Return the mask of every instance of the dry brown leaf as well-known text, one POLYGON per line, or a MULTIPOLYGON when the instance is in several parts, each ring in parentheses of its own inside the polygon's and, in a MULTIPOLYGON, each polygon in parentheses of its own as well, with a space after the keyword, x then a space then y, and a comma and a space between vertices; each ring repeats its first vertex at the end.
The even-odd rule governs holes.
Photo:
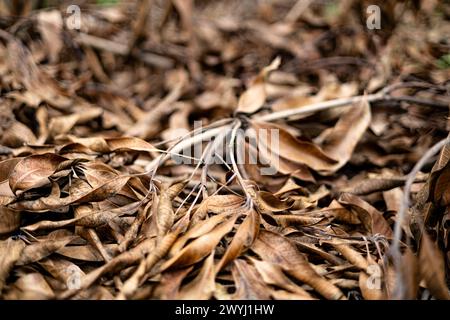
POLYGON ((23 192, 32 188, 37 188, 50 183, 49 178, 55 171, 58 167, 59 164, 67 159, 54 154, 47 153, 40 155, 32 155, 21 160, 14 168, 9 177, 9 184, 12 191, 16 194, 23 192))
POLYGON ((11 39, 8 44, 8 61, 10 68, 19 82, 23 82, 24 85, 30 92, 49 104, 58 108, 64 109, 68 107, 72 104, 72 100, 67 97, 67 93, 63 90, 55 80, 37 66, 30 51, 20 41, 11 39))
POLYGON ((275 212, 279 212, 284 211, 292 207, 294 201, 291 199, 281 200, 276 196, 269 192, 263 191, 258 191, 255 196, 255 201, 259 208, 264 211, 275 212))
POLYGON ((157 234, 158 239, 162 239, 163 236, 169 231, 172 226, 174 222, 175 216, 172 206, 172 199, 168 193, 167 188, 163 188, 160 193, 156 218, 157 234))
POLYGON ((268 300, 270 297, 270 289, 262 280, 261 282, 260 276, 256 269, 244 260, 238 259, 234 261, 234 265, 232 271, 233 276, 236 286, 236 291, 233 296, 233 299, 246 300, 268 300))
MULTIPOLYGON (((279 266, 266 261, 262 261, 252 258, 251 260, 255 266, 262 278, 266 284, 279 287, 284 289, 290 292, 295 294, 296 299, 303 299, 307 300, 312 299, 311 295, 305 290, 301 287, 297 285, 292 281, 284 274, 279 266)), ((276 294, 275 299, 280 298, 280 295, 276 294)))
POLYGON ((174 267, 182 267, 191 265, 201 260, 209 254, 217 245, 222 238, 229 232, 230 232, 238 216, 234 215, 226 220, 206 234, 199 237, 191 242, 161 266, 161 270, 165 270, 174 267))
POLYGON ((41 260, 42 259, 63 248, 77 237, 67 237, 60 239, 50 239, 46 241, 34 243, 26 246, 23 250, 21 254, 20 259, 15 263, 18 265, 24 265, 41 260))
POLYGON ((402 257, 400 274, 398 276, 399 281, 397 282, 397 286, 394 292, 398 295, 393 297, 395 299, 410 300, 416 299, 419 288, 420 278, 420 267, 418 263, 418 259, 411 250, 408 247, 402 257))
POLYGON ((419 266, 421 278, 426 282, 428 288, 433 296, 434 296, 438 299, 450 300, 450 294, 445 281, 445 270, 442 255, 435 245, 430 239, 428 235, 424 233, 422 237, 419 256, 419 266))
POLYGON ((34 224, 23 227, 24 230, 31 231, 60 228, 74 225, 93 228, 107 224, 112 221, 112 220, 125 214, 131 214, 135 212, 139 206, 141 202, 134 202, 129 204, 122 207, 106 210, 108 211, 103 210, 90 212, 82 216, 76 218, 65 220, 56 221, 42 220, 34 224))
POLYGON ((20 212, 8 209, 8 208, 0 206, 0 235, 8 234, 15 231, 20 227, 21 217, 20 212))
POLYGON ((30 273, 21 276, 11 287, 11 288, 5 295, 5 299, 10 300, 37 300, 52 299, 56 296, 48 283, 42 274, 38 273, 30 273))
POLYGON ((208 219, 199 222, 195 225, 190 228, 186 233, 179 237, 172 247, 170 251, 170 255, 172 256, 179 252, 185 245, 189 240, 195 239, 200 237, 208 233, 225 220, 231 215, 231 212, 225 212, 220 214, 215 215, 208 219))
POLYGON ((9 238, 3 241, 0 241, 0 294, 4 287, 8 276, 13 267, 20 258, 22 254, 22 252, 25 247, 25 243, 21 240, 14 240, 13 238, 9 238))
POLYGON ((67 287, 73 285, 77 285, 78 279, 74 277, 82 277, 86 275, 81 268, 77 265, 67 260, 59 258, 48 258, 40 261, 39 264, 41 266, 50 274, 55 278, 59 280, 64 286, 67 290, 67 287))
POLYGON ((207 257, 198 275, 191 281, 186 285, 182 287, 176 299, 193 300, 206 300, 211 298, 215 290, 215 278, 216 272, 214 264, 214 252, 207 257))
POLYGON ((281 62, 281 60, 278 56, 270 65, 264 68, 259 74, 252 82, 247 90, 240 96, 237 107, 236 112, 253 113, 259 110, 263 105, 265 103, 266 97, 265 79, 270 72, 277 69, 281 62))
POLYGON ((287 130, 278 125, 260 122, 252 122, 252 125, 256 131, 257 134, 260 129, 265 130, 265 140, 257 141, 267 150, 276 143, 276 150, 271 150, 271 153, 277 154, 281 157, 296 163, 305 164, 310 168, 317 171, 321 171, 331 170, 337 161, 326 155, 322 149, 310 142, 300 140, 291 135, 287 130), (272 140, 271 134, 272 130, 278 131, 279 135, 279 140, 275 142, 270 141, 272 140))
POLYGON ((63 47, 62 37, 63 19, 60 12, 57 10, 53 10, 51 11, 44 11, 39 13, 38 18, 38 27, 43 39, 47 45, 48 50, 50 59, 53 64, 58 61, 60 51, 63 47))
POLYGON ((340 203, 348 207, 356 212, 359 219, 364 225, 369 232, 373 234, 380 234, 388 238, 392 238, 393 234, 392 230, 383 216, 382 213, 368 203, 356 196, 352 195, 348 193, 343 193, 339 199, 340 203))
MULTIPOLYGON (((93 262, 104 261, 103 257, 100 254, 95 248, 90 245, 73 245, 71 246, 67 246, 62 248, 57 251, 57 253, 65 257, 72 259, 83 261, 89 261, 93 262)), ((117 244, 105 244, 105 249, 109 255, 114 256, 117 252, 117 244)))
POLYGON ((251 246, 256 238, 257 238, 260 226, 260 214, 256 210, 252 209, 246 212, 247 216, 238 228, 232 240, 222 258, 216 268, 218 272, 229 263, 237 258, 246 250, 251 246))
POLYGON ((333 247, 338 251, 351 263, 357 267, 364 271, 366 271, 369 266, 369 265, 368 261, 364 258, 362 254, 355 250, 349 245, 342 241, 338 239, 333 239, 331 243, 332 243, 333 247))
POLYGON ((338 162, 334 166, 321 171, 324 174, 330 174, 335 172, 345 165, 349 161, 356 146, 368 127, 371 119, 371 113, 369 103, 366 101, 362 101, 361 104, 350 108, 343 114, 336 124, 327 134, 325 139, 322 144, 323 152, 329 157, 336 160, 338 162))
POLYGON ((279 265, 293 277, 309 285, 318 291, 324 298, 335 300, 344 298, 343 294, 338 288, 316 273, 314 269, 309 264, 303 255, 300 254, 294 244, 284 237, 275 233, 261 230, 257 239, 252 246, 252 250, 256 252, 264 261, 279 265))
POLYGON ((160 299, 168 299, 173 300, 178 298, 179 293, 182 282, 192 270, 193 266, 185 268, 176 270, 166 271, 161 275, 161 279, 158 284, 154 289, 154 296, 160 299))

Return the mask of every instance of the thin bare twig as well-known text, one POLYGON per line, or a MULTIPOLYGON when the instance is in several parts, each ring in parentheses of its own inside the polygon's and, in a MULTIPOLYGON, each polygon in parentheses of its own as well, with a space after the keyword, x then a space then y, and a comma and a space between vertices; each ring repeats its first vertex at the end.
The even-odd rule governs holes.
MULTIPOLYGON (((397 271, 400 276, 403 272, 401 262, 400 244, 402 235, 402 227, 406 213, 410 205, 410 200, 411 188, 417 174, 426 163, 447 144, 450 142, 450 134, 447 138, 442 140, 437 143, 426 152, 416 164, 409 174, 405 185, 402 202, 401 202, 394 230, 394 238, 391 247, 390 252, 394 260, 394 264, 397 271)), ((401 297, 404 290, 404 287, 402 281, 396 281, 395 296, 401 297)))
POLYGON ((332 108, 344 106, 349 105, 360 102, 364 99, 366 99, 368 103, 386 98, 385 94, 381 92, 381 93, 366 95, 357 96, 345 98, 336 99, 322 102, 291 109, 281 111, 268 114, 261 116, 256 117, 255 120, 262 121, 272 121, 280 119, 289 118, 289 117, 307 113, 311 113, 326 110, 332 108))
MULTIPOLYGON (((394 229, 394 238, 390 249, 390 253, 392 256, 397 273, 400 275, 404 272, 402 268, 401 259, 400 245, 402 234, 402 227, 406 213, 410 205, 410 200, 411 188, 417 174, 426 163, 447 144, 450 142, 450 134, 447 138, 442 140, 437 143, 426 152, 416 164, 408 175, 407 182, 406 180, 402 201, 397 216, 397 218, 394 229)), ((403 282, 400 280, 396 281, 395 292, 395 296, 402 297, 402 293, 404 292, 404 287, 403 282)), ((401 277, 397 278, 401 280, 401 277)))
MULTIPOLYGON (((75 39, 79 44, 92 47, 101 50, 110 52, 122 56, 126 56, 130 53, 128 45, 102 38, 83 33, 79 33, 75 39)), ((164 56, 163 56, 148 52, 140 51, 132 55, 141 60, 149 65, 157 67, 163 69, 168 69, 172 68, 174 64, 173 60, 164 56)))

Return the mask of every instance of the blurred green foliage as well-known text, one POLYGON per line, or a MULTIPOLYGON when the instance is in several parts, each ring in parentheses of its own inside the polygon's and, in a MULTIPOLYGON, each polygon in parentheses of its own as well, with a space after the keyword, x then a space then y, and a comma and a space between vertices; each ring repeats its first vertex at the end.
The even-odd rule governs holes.
POLYGON ((104 5, 109 5, 116 4, 120 1, 118 0, 96 0, 97 4, 104 5))
POLYGON ((450 68, 450 54, 447 54, 442 56, 436 61, 437 67, 441 69, 445 69, 450 68))

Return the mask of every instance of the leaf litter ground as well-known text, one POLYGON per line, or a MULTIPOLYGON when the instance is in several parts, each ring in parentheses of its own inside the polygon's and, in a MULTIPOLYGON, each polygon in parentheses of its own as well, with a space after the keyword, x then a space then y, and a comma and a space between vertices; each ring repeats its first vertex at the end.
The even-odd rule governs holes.
POLYGON ((239 1, 143 0, 121 2, 107 6, 80 0, 80 29, 73 30, 65 1, 49 1, 45 9, 30 1, 26 5, 6 0, 0 6, 0 296, 4 299, 449 299, 450 241, 449 186, 450 170, 448 136, 450 6, 436 1, 379 2, 381 29, 368 29, 366 8, 375 1, 239 1), (260 132, 277 132, 276 138, 266 139, 260 132), (185 151, 202 146, 200 156, 185 151))

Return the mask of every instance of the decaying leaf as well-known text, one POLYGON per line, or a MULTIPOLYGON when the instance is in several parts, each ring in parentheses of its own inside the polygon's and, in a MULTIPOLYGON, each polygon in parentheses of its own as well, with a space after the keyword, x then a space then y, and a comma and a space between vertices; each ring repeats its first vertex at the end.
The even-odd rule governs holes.
POLYGON ((260 226, 260 214, 253 209, 246 213, 247 216, 237 230, 234 236, 225 253, 217 266, 217 270, 219 271, 231 261, 235 259, 246 249, 250 248, 256 238, 257 238, 260 226))
POLYGON ((254 300, 259 299, 266 300, 270 298, 270 291, 263 281, 261 281, 260 277, 256 269, 244 260, 239 259, 234 262, 233 272, 233 276, 235 280, 237 290, 234 296, 235 299, 244 300, 254 300))
POLYGON ((187 284, 186 286, 182 287, 177 297, 179 299, 195 300, 201 299, 203 300, 211 298, 214 292, 215 288, 215 275, 216 275, 214 263, 214 254, 211 254, 205 261, 199 273, 196 278, 187 284))
POLYGON ((330 172, 334 172, 343 166, 350 158, 356 145, 368 127, 371 119, 371 113, 369 103, 364 100, 360 104, 348 109, 341 117, 334 127, 329 131, 326 132, 326 137, 322 144, 323 150, 326 155, 337 161, 337 164, 332 168, 324 171, 330 172))
POLYGON ((384 18, 382 31, 363 32, 366 2, 350 1, 202 1, 184 0, 76 1, 81 13, 81 26, 59 1, 27 1, 0 1, 0 299, 279 299, 298 300, 329 299, 449 299, 450 235, 450 180, 449 107, 448 6, 438 1, 377 2, 384 18))
POLYGON ((438 250, 435 245, 429 238, 425 233, 422 237, 419 258, 419 262, 420 274, 422 278, 426 283, 428 288, 432 294, 438 299, 450 300, 450 294, 448 289, 445 283, 444 265, 442 256, 438 250))
POLYGON ((8 209, 9 208, 4 207, 0 207, 0 235, 7 234, 8 234, 17 230, 20 226, 20 212, 8 209))
POLYGON ((217 245, 224 235, 230 232, 238 216, 233 215, 209 232, 192 241, 170 259, 162 265, 162 271, 171 267, 181 267, 191 265, 201 260, 209 254, 217 245))
POLYGON ((281 60, 278 56, 270 65, 264 68, 259 74, 252 82, 247 90, 241 95, 239 99, 237 108, 236 112, 251 113, 256 111, 262 107, 265 102, 267 95, 265 85, 265 79, 270 72, 278 68, 281 62, 281 60))
POLYGON ((20 240, 15 240, 11 238, 7 238, 9 239, 0 242, 0 294, 4 287, 7 278, 10 272, 16 263, 21 257, 23 251, 26 245, 20 240))
POLYGON ((9 177, 9 184, 13 193, 23 192, 30 189, 44 186, 50 182, 48 178, 54 173, 60 163, 67 159, 50 153, 47 154, 30 156, 23 159, 15 166, 9 177))
POLYGON ((297 279, 304 282, 317 290, 322 295, 326 298, 335 300, 344 298, 343 294, 339 289, 315 272, 303 255, 301 255, 295 247, 289 240, 282 236, 268 231, 261 231, 252 248, 262 259, 271 263, 279 265, 291 275, 297 279))

